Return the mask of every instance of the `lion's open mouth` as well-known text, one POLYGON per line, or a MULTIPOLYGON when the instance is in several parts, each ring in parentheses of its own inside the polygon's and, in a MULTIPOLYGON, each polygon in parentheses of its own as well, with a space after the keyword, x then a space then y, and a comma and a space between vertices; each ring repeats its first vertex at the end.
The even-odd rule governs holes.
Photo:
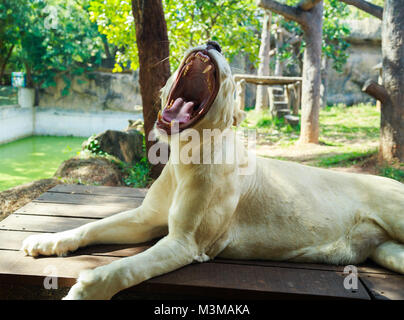
POLYGON ((167 103, 162 112, 158 112, 157 127, 169 134, 175 133, 183 130, 193 125, 197 122, 206 114, 213 103, 219 89, 219 72, 216 63, 206 50, 195 51, 190 54, 180 68, 177 78, 172 86, 167 99, 167 103))

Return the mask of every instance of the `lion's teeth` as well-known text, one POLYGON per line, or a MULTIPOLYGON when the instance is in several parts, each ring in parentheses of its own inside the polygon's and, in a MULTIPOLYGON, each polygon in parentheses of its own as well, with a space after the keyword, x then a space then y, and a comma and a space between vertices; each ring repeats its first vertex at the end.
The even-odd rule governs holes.
POLYGON ((196 55, 192 55, 190 56, 189 56, 187 60, 186 59, 185 64, 187 64, 196 57, 194 56, 196 55))
POLYGON ((161 121, 162 119, 161 110, 159 110, 158 115, 158 120, 161 121))
POLYGON ((188 64, 185 68, 184 72, 182 76, 185 76, 187 74, 189 67, 189 66, 188 64))
POLYGON ((204 74, 211 70, 212 68, 211 64, 210 66, 209 64, 202 73, 204 74))

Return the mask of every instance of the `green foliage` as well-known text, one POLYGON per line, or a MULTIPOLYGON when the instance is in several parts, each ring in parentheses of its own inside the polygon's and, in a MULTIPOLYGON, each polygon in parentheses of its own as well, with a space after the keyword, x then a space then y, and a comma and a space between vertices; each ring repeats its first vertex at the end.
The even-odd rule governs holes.
MULTIPOLYGON (((67 1, 55 0, 22 0, 20 1, 6 1, 1 5, 7 7, 6 11, 12 13, 6 22, 10 29, 15 36, 8 41, 16 46, 15 54, 13 58, 15 68, 26 72, 31 86, 35 83, 39 87, 46 87, 56 85, 54 78, 57 74, 62 74, 65 81, 65 86, 62 90, 62 96, 67 94, 71 84, 71 76, 81 74, 100 64, 102 51, 102 40, 95 24, 91 23, 88 14, 88 0, 71 0, 67 1)), ((4 18, 0 14, 0 19, 4 18)))
POLYGON ((144 157, 134 165, 130 165, 123 162, 119 163, 119 167, 123 172, 126 177, 124 179, 124 183, 128 186, 136 188, 144 188, 149 186, 151 182, 150 173, 150 166, 146 157, 144 157))
POLYGON ((168 34, 170 42, 171 63, 174 70, 179 64, 179 59, 189 47, 202 44, 211 39, 219 42, 222 48, 222 52, 230 61, 240 52, 246 53, 252 63, 257 63, 260 40, 259 32, 260 28, 260 20, 261 14, 258 10, 253 0, 185 0, 181 1, 169 0, 164 0, 165 9, 168 28, 168 34))
POLYGON ((138 53, 136 43, 136 34, 134 24, 134 19, 132 13, 131 0, 94 0, 89 2, 89 13, 91 21, 97 24, 100 33, 106 36, 108 42, 112 44, 118 49, 115 53, 116 64, 114 70, 116 72, 121 72, 124 68, 129 67, 135 71, 139 66, 138 53))
POLYGON ((337 71, 341 72, 343 66, 346 62, 348 57, 347 51, 349 44, 345 39, 350 34, 350 30, 347 24, 341 20, 347 18, 350 12, 346 4, 338 0, 326 0, 324 10, 323 33, 323 53, 328 58, 332 59, 333 63, 333 68, 337 71))
POLYGON ((86 150, 90 151, 92 154, 102 156, 106 156, 109 154, 102 150, 98 140, 97 141, 96 136, 95 134, 90 137, 83 143, 83 149, 86 150))
MULTIPOLYGON (((259 19, 260 15, 253 0, 184 0, 180 1, 168 0, 163 0, 169 40, 170 44, 170 63, 173 70, 177 67, 185 51, 190 47, 205 43, 209 39, 218 41, 221 45, 225 56, 231 60, 239 52, 246 52, 253 63, 257 63, 260 38, 259 33, 259 19)), ((93 0, 90 4, 90 17, 92 21, 97 23, 99 31, 107 37, 108 41, 119 48, 116 55, 117 63, 114 70, 119 71, 126 67, 136 70, 138 66, 138 61, 135 31, 131 9, 131 0, 93 0)))
MULTIPOLYGON (((144 157, 134 164, 129 164, 118 159, 110 155, 101 149, 99 142, 95 137, 97 135, 93 135, 86 140, 83 145, 83 149, 86 151, 88 150, 92 155, 104 157, 116 165, 122 172, 124 177, 123 182, 128 186, 136 188, 141 188, 148 187, 152 180, 150 177, 150 165, 146 157, 144 157)), ((144 153, 146 148, 145 145, 145 139, 143 139, 143 147, 144 153)))
MULTIPOLYGON (((325 0, 324 5, 324 11, 322 49, 323 54, 328 58, 332 60, 332 65, 335 70, 341 72, 343 66, 346 62, 348 57, 347 52, 349 44, 345 39, 350 34, 350 30, 348 26, 344 21, 348 16, 350 12, 349 7, 344 3, 338 0, 325 0)), ((284 44, 279 53, 281 60, 285 62, 287 67, 296 65, 296 60, 302 60, 305 45, 304 38, 298 51, 295 55, 291 47, 291 46, 286 43, 284 44)), ((303 36, 303 31, 298 23, 286 20, 281 17, 280 25, 291 33, 299 36, 303 36)), ((299 1, 295 0, 287 0, 286 4, 293 6, 297 5, 299 1)))
POLYGON ((404 170, 402 169, 392 167, 388 166, 384 166, 379 169, 380 173, 380 175, 385 177, 393 179, 404 183, 404 170))

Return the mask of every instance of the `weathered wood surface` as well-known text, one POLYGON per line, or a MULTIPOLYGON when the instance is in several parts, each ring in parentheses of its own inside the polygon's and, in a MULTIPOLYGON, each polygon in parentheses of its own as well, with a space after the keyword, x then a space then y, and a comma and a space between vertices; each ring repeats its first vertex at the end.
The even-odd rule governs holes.
MULTIPOLYGON (((343 267, 317 264, 300 264, 284 262, 216 259, 202 264, 196 263, 165 275, 151 279, 126 291, 138 294, 167 294, 179 296, 223 298, 264 299, 272 298, 373 299, 404 299, 404 277, 370 263, 358 266, 359 277, 358 290, 353 292, 344 288, 343 284, 344 278, 343 267)), ((49 276, 49 270, 56 270, 60 287, 72 286, 81 270, 107 264, 118 259, 136 254, 148 249, 154 242, 132 245, 100 245, 83 248, 67 257, 46 257, 34 258, 25 256, 19 249, 24 239, 31 234, 63 231, 140 205, 147 190, 123 188, 78 186, 74 185, 58 185, 4 220, 0 222, 0 282, 43 286, 44 277, 49 276)))
POLYGON ((302 81, 302 77, 293 77, 271 76, 262 76, 243 74, 234 74, 233 78, 234 78, 235 82, 239 81, 244 80, 248 83, 252 83, 262 85, 284 85, 291 84, 302 81))

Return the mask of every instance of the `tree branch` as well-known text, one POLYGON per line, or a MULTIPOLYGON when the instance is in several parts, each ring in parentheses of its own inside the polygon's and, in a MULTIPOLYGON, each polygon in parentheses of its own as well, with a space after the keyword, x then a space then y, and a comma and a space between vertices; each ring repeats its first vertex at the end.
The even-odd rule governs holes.
POLYGON ((382 104, 389 103, 390 99, 389 95, 386 89, 381 85, 374 81, 370 79, 365 82, 365 83, 362 89, 362 91, 366 93, 376 99, 382 102, 382 104))
POLYGON ((301 21, 300 12, 302 11, 297 8, 283 4, 282 4, 274 0, 257 0, 257 5, 265 9, 270 10, 275 13, 279 14, 290 20, 292 20, 300 23, 301 21))
POLYGON ((303 0, 296 6, 299 8, 304 11, 308 11, 310 10, 315 6, 322 0, 303 0))
POLYGON ((364 11, 373 16, 381 20, 383 19, 383 8, 377 5, 375 5, 367 1, 363 0, 340 0, 342 1, 349 5, 353 5, 359 9, 364 11))

